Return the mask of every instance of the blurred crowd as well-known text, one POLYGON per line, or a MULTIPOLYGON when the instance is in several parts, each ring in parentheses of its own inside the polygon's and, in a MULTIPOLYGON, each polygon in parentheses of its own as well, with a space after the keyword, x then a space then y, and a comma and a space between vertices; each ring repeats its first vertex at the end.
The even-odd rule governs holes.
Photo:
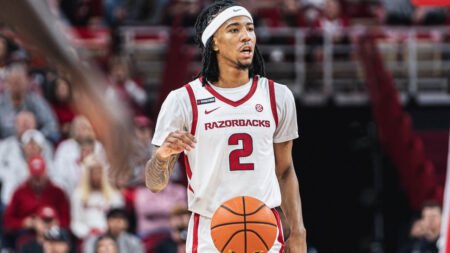
MULTIPOLYGON (((132 253, 146 252, 175 253, 183 252, 190 214, 187 208, 185 176, 182 167, 178 165, 167 188, 157 194, 151 193, 145 186, 143 169, 152 152, 151 140, 154 124, 149 103, 149 94, 144 83, 133 70, 133 64, 116 49, 113 31, 112 45, 106 57, 99 60, 99 66, 107 78, 108 85, 103 94, 126 102, 134 117, 136 141, 139 152, 132 158, 133 170, 131 177, 113 184, 108 178, 108 162, 102 145, 97 139, 91 123, 74 109, 73 104, 77 95, 72 92, 70 78, 23 42, 10 30, 3 27, 0 33, 0 169, 2 226, 0 226, 2 252, 68 252, 105 253, 109 252, 132 253)), ((408 0, 352 1, 324 0, 249 0, 242 2, 254 15, 257 27, 299 27, 319 29, 331 34, 335 43, 348 43, 348 38, 339 32, 343 28, 357 24, 390 25, 441 25, 449 23, 447 8, 414 8, 408 0)), ((203 6, 211 2, 206 0, 47 0, 54 15, 59 16, 69 27, 116 30, 120 25, 154 25, 191 27, 203 6)), ((427 241, 435 242, 437 230, 424 229, 432 226, 430 220, 437 207, 431 204, 424 209, 411 231, 411 241, 401 252, 419 252, 416 247, 428 247, 427 241)), ((315 58, 321 58, 321 52, 317 50, 315 58)))
MULTIPOLYGON (((344 24, 363 17, 369 18, 373 17, 378 24, 397 25, 429 25, 444 24, 448 23, 447 14, 448 10, 444 8, 414 7, 409 0, 282 0, 242 0, 241 3, 248 8, 255 18, 258 26, 293 26, 324 25, 328 22, 335 21, 342 18, 344 24)), ((163 25, 171 25, 175 22, 181 22, 186 26, 193 26, 195 18, 204 6, 209 4, 213 0, 47 0, 51 6, 54 13, 59 16, 63 17, 68 24, 76 26, 112 26, 128 24, 163 25)))
POLYGON ((183 252, 187 226, 190 215, 187 210, 186 189, 182 169, 179 165, 167 188, 158 194, 154 194, 145 187, 143 169, 152 152, 151 140, 154 125, 146 110, 147 94, 142 84, 132 76, 127 59, 119 56, 110 58, 105 69, 108 84, 104 94, 127 102, 133 113, 135 141, 139 151, 132 156, 132 173, 130 177, 113 183, 108 176, 109 165, 102 144, 98 141, 91 123, 74 109, 73 104, 77 97, 72 91, 70 78, 50 64, 42 66, 35 65, 27 51, 17 39, 6 31, 0 38, 0 207, 2 220, 1 233, 1 252, 89 252, 119 252, 123 253, 156 252, 183 252))

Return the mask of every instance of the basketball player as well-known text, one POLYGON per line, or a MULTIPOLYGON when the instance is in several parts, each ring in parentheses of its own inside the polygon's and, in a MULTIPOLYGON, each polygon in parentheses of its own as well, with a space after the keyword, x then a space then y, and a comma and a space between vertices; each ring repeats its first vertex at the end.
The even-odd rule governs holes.
POLYGON ((200 13, 195 26, 197 39, 203 52, 203 68, 198 78, 169 94, 162 106, 152 142, 157 147, 146 166, 146 185, 152 192, 158 192, 166 186, 178 156, 182 151, 186 156, 186 167, 188 179, 188 205, 193 214, 189 226, 187 244, 187 252, 195 252, 204 253, 217 252, 210 235, 210 220, 215 211, 224 201, 237 196, 252 196, 262 201, 272 208, 281 206, 290 227, 290 236, 284 245, 282 232, 280 227, 277 241, 269 252, 306 253, 306 233, 303 222, 298 182, 293 164, 292 153, 293 139, 298 138, 296 111, 293 95, 287 87, 276 83, 264 77, 265 73, 263 59, 255 45, 256 41, 252 16, 245 8, 232 1, 227 0, 215 2, 200 13))

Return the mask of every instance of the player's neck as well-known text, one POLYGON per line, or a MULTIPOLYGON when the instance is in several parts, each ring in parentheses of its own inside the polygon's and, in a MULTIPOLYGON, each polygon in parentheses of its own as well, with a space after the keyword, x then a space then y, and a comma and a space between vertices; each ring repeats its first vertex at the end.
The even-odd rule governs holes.
POLYGON ((249 76, 248 69, 244 70, 233 68, 225 68, 220 70, 219 79, 214 85, 218 87, 225 88, 235 88, 244 85, 249 82, 249 76))

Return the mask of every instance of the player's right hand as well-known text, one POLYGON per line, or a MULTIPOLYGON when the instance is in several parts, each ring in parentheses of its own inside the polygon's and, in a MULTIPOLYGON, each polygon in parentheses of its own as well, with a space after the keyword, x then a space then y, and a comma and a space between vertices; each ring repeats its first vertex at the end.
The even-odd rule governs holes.
POLYGON ((184 151, 191 151, 195 146, 196 140, 194 136, 190 133, 185 131, 176 131, 170 133, 166 138, 163 143, 156 152, 156 155, 161 158, 166 159, 175 154, 180 153, 184 151))

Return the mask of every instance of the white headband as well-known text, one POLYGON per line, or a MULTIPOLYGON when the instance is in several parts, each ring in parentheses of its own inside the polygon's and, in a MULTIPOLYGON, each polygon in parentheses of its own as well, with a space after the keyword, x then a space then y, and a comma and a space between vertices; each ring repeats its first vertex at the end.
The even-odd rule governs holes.
POLYGON ((228 20, 234 17, 239 16, 246 16, 251 19, 252 23, 253 21, 251 14, 248 11, 248 10, 241 6, 232 6, 223 11, 213 19, 210 23, 205 29, 202 35, 202 42, 205 47, 209 38, 218 30, 220 26, 228 20))

